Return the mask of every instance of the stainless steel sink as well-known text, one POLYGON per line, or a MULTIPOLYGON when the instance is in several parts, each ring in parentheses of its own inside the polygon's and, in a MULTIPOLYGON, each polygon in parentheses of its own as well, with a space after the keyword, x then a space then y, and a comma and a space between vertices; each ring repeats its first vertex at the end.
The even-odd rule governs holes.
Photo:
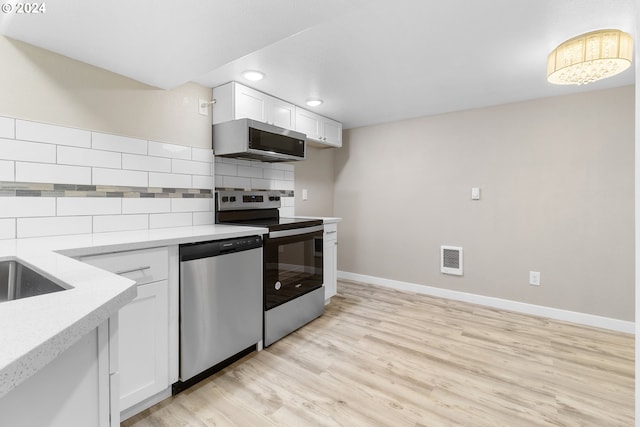
POLYGON ((57 284, 18 261, 14 260, 0 261, 0 303, 17 299, 30 297, 65 290, 65 288, 57 284))

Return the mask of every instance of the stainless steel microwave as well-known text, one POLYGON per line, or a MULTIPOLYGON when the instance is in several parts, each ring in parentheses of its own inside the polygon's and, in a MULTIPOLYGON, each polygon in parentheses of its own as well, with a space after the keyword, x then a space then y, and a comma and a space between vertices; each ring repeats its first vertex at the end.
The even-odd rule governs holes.
POLYGON ((304 160, 306 156, 306 135, 302 133, 250 119, 244 118, 213 125, 212 137, 214 154, 218 156, 257 160, 268 162, 280 162, 304 160))

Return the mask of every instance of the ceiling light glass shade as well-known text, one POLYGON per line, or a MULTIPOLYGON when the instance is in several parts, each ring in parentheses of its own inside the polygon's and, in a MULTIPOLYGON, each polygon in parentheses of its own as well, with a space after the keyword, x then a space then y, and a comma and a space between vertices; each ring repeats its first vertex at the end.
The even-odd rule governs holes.
POLYGON ((243 77, 251 81, 258 81, 263 79, 265 75, 262 72, 254 70, 247 70, 242 73, 243 77))
POLYGON ((321 105, 324 101, 321 99, 315 98, 313 99, 308 99, 306 102, 307 105, 311 107, 315 107, 321 105))
POLYGON ((633 53, 633 41, 630 35, 618 30, 599 30, 575 37, 561 44, 549 54, 547 68, 547 81, 554 84, 574 84, 581 85, 616 75, 627 69, 631 65, 633 53))

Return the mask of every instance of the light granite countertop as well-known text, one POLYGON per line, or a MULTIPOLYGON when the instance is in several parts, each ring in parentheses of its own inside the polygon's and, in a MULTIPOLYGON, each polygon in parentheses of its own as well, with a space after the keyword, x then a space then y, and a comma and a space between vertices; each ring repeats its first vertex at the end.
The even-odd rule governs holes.
POLYGON ((97 253, 139 249, 237 237, 267 233, 266 228, 218 225, 211 225, 135 231, 7 240, 0 240, 0 261, 15 259, 27 264, 68 290, 0 303, 0 398, 45 366, 82 337, 105 321, 136 296, 135 282, 70 258, 97 253))

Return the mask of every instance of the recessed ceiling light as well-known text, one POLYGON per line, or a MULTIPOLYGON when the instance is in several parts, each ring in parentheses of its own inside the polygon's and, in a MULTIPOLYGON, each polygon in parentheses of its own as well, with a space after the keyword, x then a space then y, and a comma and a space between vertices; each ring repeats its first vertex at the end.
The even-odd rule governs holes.
POLYGON ((247 70, 242 73, 243 77, 251 81, 257 81, 262 80, 265 76, 265 74, 259 71, 253 70, 247 70))
POLYGON ((322 99, 316 98, 312 98, 314 99, 308 99, 306 102, 307 105, 311 107, 316 107, 320 105, 324 102, 322 99))

